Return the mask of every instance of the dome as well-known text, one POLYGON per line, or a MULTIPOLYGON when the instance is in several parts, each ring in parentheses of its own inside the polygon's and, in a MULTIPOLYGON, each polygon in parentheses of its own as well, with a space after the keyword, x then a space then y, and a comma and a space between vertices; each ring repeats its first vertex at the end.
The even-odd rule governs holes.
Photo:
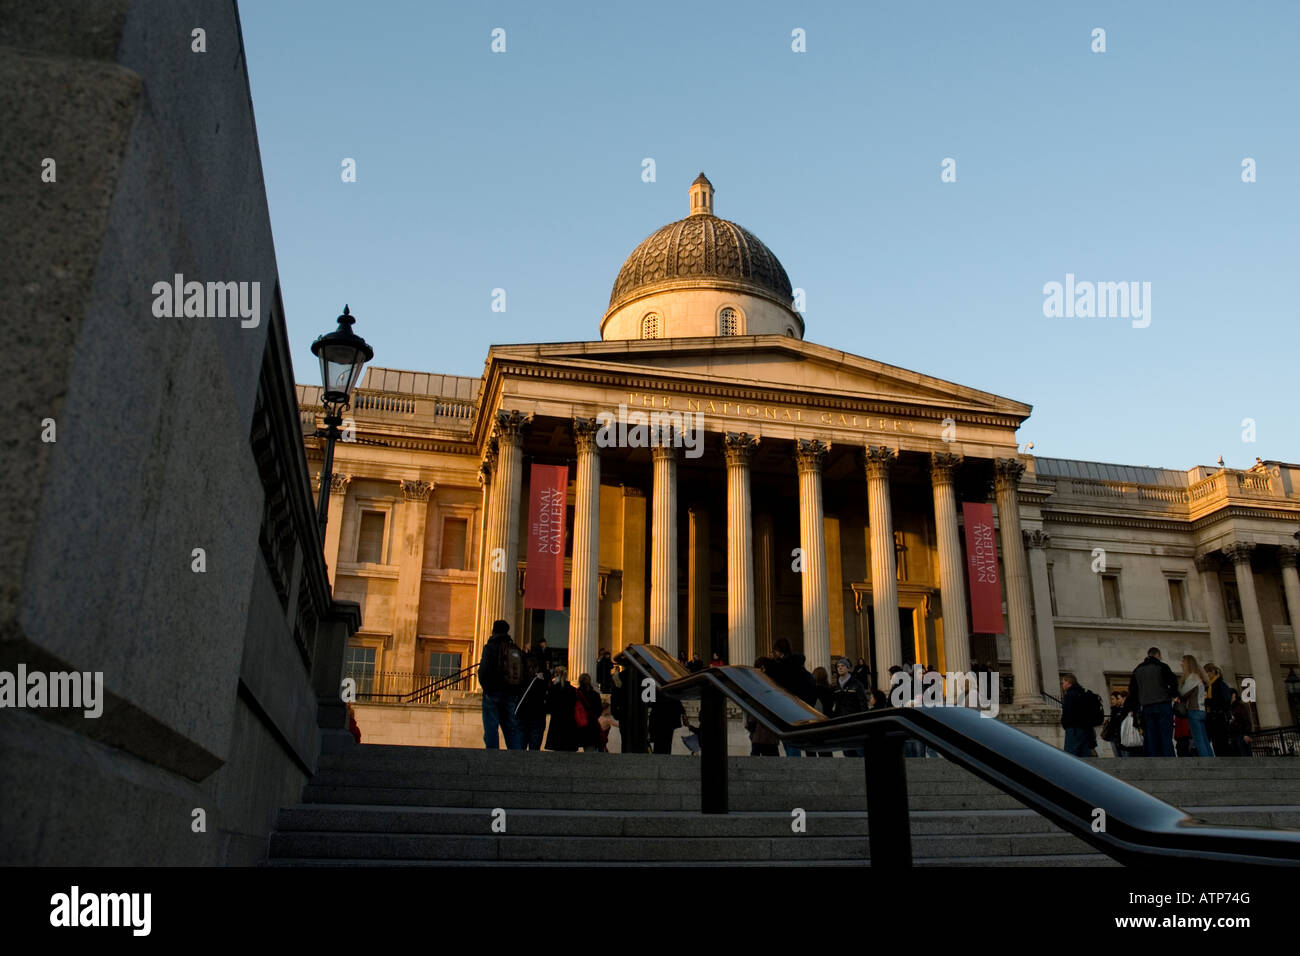
POLYGON ((639 244, 622 266, 611 292, 607 317, 629 303, 650 293, 678 289, 720 289, 753 295, 772 301, 787 311, 791 310, 793 293, 787 273, 775 255, 753 234, 735 223, 712 215, 713 188, 702 172, 690 188, 691 212, 687 217, 662 227, 639 244))

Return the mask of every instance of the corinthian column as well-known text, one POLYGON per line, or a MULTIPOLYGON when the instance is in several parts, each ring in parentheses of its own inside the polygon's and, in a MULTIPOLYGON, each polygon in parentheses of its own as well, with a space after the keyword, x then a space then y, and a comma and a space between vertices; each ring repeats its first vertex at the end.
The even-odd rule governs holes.
POLYGON ((967 607, 958 527, 954 475, 962 460, 960 455, 936 452, 931 454, 931 476, 934 497, 946 670, 964 673, 970 671, 970 641, 967 617, 967 607))
POLYGON ((1252 674, 1256 687, 1256 707, 1261 727, 1278 727, 1281 722, 1275 691, 1275 675, 1269 661, 1266 641, 1251 566, 1252 543, 1235 542, 1223 547, 1223 552, 1233 563, 1241 602, 1252 674))
POLYGON ((1034 650, 1029 580, 1018 511, 1018 483, 1026 467, 1015 458, 996 459, 996 494, 1008 610, 1007 619, 1011 647, 1014 684, 1013 705, 1041 706, 1043 702, 1037 657, 1034 650))
POLYGON ((491 480, 497 457, 497 446, 494 438, 490 438, 478 474, 478 480, 481 486, 481 506, 478 519, 479 544, 476 568, 477 575, 475 613, 474 642, 474 662, 479 659, 485 629, 482 620, 485 594, 487 589, 488 560, 489 526, 491 511, 491 480))
POLYGON ((1050 538, 1042 530, 1024 531, 1024 544, 1028 552, 1034 611, 1034 617, 1038 639, 1038 651, 1043 685, 1054 689, 1059 683, 1059 661, 1054 629, 1046 552, 1050 538))
MULTIPOLYGON (((1293 546, 1281 546, 1278 551, 1285 598, 1292 627, 1294 633, 1300 632, 1300 594, 1300 574, 1297 569, 1297 563, 1300 558, 1300 548, 1293 546)), ((1300 713, 1293 712, 1290 716, 1290 725, 1300 721, 1300 713)))
POLYGON ((650 621, 650 643, 663 648, 675 658, 678 648, 677 634, 678 620, 677 566, 678 554, 676 521, 677 505, 677 453, 672 443, 670 426, 658 430, 652 450, 653 466, 650 621))
MULTIPOLYGON (((764 654, 768 653, 774 640, 773 621, 775 569, 773 520, 770 514, 762 513, 754 517, 753 528, 755 557, 754 574, 755 598, 755 644, 764 654)), ((752 664, 752 659, 733 662, 743 664, 752 664)))
POLYGON ((517 598, 517 579, 520 495, 521 491, 523 442, 532 418, 517 411, 498 411, 495 429, 498 455, 491 487, 491 512, 485 574, 487 584, 476 647, 480 649, 485 644, 493 623, 499 619, 510 622, 513 633, 517 598))
POLYGON ((587 672, 595 681, 599 635, 599 533, 600 457, 596 442, 596 435, 599 427, 596 419, 573 419, 577 457, 576 491, 572 557, 568 656, 570 672, 576 676, 587 672))
POLYGON ((760 439, 745 433, 727 433, 724 438, 728 496, 727 528, 728 662, 749 665, 756 657, 756 641, 754 608, 755 598, 751 509, 750 462, 760 439))
POLYGON ((804 652, 808 670, 823 667, 830 671, 829 606, 826 570, 825 538, 821 470, 831 443, 818 440, 798 439, 795 450, 799 483, 801 570, 804 652))
POLYGON ((433 483, 419 480, 401 480, 400 485, 404 500, 402 508, 403 528, 400 551, 395 562, 398 566, 393 635, 393 659, 397 664, 390 669, 414 672, 416 663, 416 647, 424 557, 425 532, 429 498, 433 488, 433 483))
POLYGON ((1233 673, 1233 659, 1230 641, 1227 629, 1219 578, 1220 563, 1218 558, 1210 554, 1195 557, 1194 561, 1199 573, 1204 597, 1204 611, 1210 628, 1211 646, 1214 662, 1217 663, 1225 677, 1233 673))
POLYGON ((889 486, 889 471, 897 456, 897 449, 885 446, 867 446, 865 456, 865 467, 867 479, 871 557, 871 588, 872 614, 875 627, 877 682, 880 687, 889 688, 890 667, 903 663, 898 613, 897 569, 889 486))

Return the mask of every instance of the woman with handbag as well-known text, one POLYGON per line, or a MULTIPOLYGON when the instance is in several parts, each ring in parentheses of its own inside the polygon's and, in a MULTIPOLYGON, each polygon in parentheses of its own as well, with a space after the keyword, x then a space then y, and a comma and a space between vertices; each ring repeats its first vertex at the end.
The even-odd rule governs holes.
MULTIPOLYGON (((1215 755, 1207 732, 1205 694, 1209 679, 1193 655, 1187 654, 1182 657, 1182 677, 1179 702, 1185 710, 1184 715, 1188 723, 1191 740, 1197 756, 1207 757, 1215 755)), ((1175 711, 1179 709, 1176 704, 1175 711)))

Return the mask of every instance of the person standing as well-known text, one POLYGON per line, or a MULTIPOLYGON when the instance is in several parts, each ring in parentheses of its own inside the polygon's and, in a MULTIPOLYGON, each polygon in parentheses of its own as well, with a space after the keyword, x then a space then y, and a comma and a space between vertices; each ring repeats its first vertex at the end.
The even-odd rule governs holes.
POLYGON ((547 696, 547 710, 550 715, 550 724, 546 737, 546 750, 576 752, 579 745, 578 728, 575 719, 575 709, 578 697, 577 690, 567 681, 567 666, 557 666, 554 670, 555 677, 547 696))
POLYGON ((671 755, 673 737, 677 729, 685 725, 686 719, 684 708, 680 701, 659 693, 651 707, 648 721, 653 753, 671 755))
POLYGON ((1100 707, 1089 696, 1088 692, 1078 684, 1074 674, 1068 672, 1062 676, 1060 684, 1063 693, 1061 726, 1065 729, 1065 751, 1077 757, 1085 758, 1092 756, 1097 743, 1094 728, 1098 724, 1094 722, 1100 707))
POLYGON ((1174 757, 1172 701, 1179 696, 1177 679, 1170 668, 1162 661, 1159 647, 1150 647, 1146 657, 1133 671, 1130 682, 1128 703, 1131 708, 1139 708, 1145 731, 1145 752, 1147 756, 1174 757))
POLYGON ((1206 718, 1207 730, 1213 753, 1218 756, 1231 756, 1232 752, 1229 739, 1229 726, 1231 718, 1231 696, 1233 691, 1224 678, 1218 665, 1212 662, 1205 665, 1204 670, 1209 679, 1205 699, 1206 718))
MULTIPOLYGON (((865 687, 853 677, 850 671, 850 661, 846 658, 839 658, 835 663, 836 679, 832 684, 832 716, 840 717, 863 712, 869 709, 869 699, 865 687)), ((844 749, 844 757, 862 757, 865 753, 860 749, 844 749)))
POLYGON ((1230 746, 1234 755, 1248 757, 1252 756, 1251 738, 1249 735, 1253 728, 1253 720, 1248 706, 1241 698, 1239 693, 1234 690, 1231 694, 1231 715, 1229 727, 1230 741, 1230 746))
POLYGON ((536 751, 541 750, 545 731, 547 710, 548 680, 540 666, 540 660, 538 655, 530 653, 527 658, 527 665, 529 680, 516 708, 515 714, 519 724, 521 736, 525 749, 536 751))
POLYGON ((577 708, 575 712, 576 740, 583 750, 597 752, 601 749, 601 736, 599 722, 602 711, 602 701, 600 695, 595 689, 590 674, 580 674, 575 703, 577 708))
POLYGON ((1119 691, 1112 691, 1110 695, 1110 711, 1099 737, 1109 743, 1114 757, 1119 758, 1126 756, 1121 746, 1120 735, 1124 717, 1123 700, 1119 691))
POLYGON ((526 675, 523 651, 510 638, 508 621, 498 620, 493 623, 491 635, 485 645, 478 669, 478 676, 482 691, 482 713, 485 749, 499 749, 499 732, 504 734, 507 749, 523 749, 523 743, 515 713, 526 675))
POLYGON ((611 676, 613 668, 612 656, 607 648, 600 648, 598 654, 596 684, 600 694, 610 694, 612 690, 612 683, 611 676))
POLYGON ((1182 656, 1182 681, 1180 687, 1180 698, 1186 709, 1186 717, 1192 742, 1196 755, 1208 757, 1215 755, 1207 730, 1206 693, 1209 678, 1192 654, 1182 656))
MULTIPOLYGON (((830 685, 828 671, 822 667, 818 667, 813 670, 813 675, 817 696, 815 706, 818 711, 827 717, 832 716, 834 697, 833 691, 830 685)), ((833 751, 817 751, 812 754, 816 757, 833 757, 833 751)))
MULTIPOLYGON (((780 638, 773 644, 773 653, 765 672, 780 687, 809 705, 815 705, 816 694, 813 676, 806 668, 804 655, 793 652, 788 638, 780 638)), ((799 747, 786 742, 785 746, 786 756, 799 757, 803 755, 799 747)))

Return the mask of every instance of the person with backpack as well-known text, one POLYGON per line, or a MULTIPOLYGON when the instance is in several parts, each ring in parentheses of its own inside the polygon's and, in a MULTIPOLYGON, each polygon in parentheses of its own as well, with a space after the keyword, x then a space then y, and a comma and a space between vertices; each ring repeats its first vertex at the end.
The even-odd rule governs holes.
POLYGON ((523 652, 510 638, 508 621, 498 620, 493 623, 491 635, 484 647, 478 670, 478 676, 482 691, 482 716, 484 731, 484 744, 486 749, 499 749, 499 733, 504 734, 507 749, 523 749, 524 745, 520 728, 515 715, 526 678, 526 671, 523 652))
POLYGON ((1065 729, 1065 751, 1077 757, 1085 758, 1093 756, 1097 743, 1095 728, 1103 723, 1105 717, 1102 702, 1098 695, 1081 687, 1073 673, 1065 673, 1060 680, 1063 693, 1061 726, 1065 729))
POLYGON ((578 691, 567 681, 567 666, 556 666, 554 670, 554 682, 549 690, 547 700, 547 710, 551 718, 546 737, 546 750, 576 752, 580 746, 579 733, 575 713, 578 706, 578 691))

